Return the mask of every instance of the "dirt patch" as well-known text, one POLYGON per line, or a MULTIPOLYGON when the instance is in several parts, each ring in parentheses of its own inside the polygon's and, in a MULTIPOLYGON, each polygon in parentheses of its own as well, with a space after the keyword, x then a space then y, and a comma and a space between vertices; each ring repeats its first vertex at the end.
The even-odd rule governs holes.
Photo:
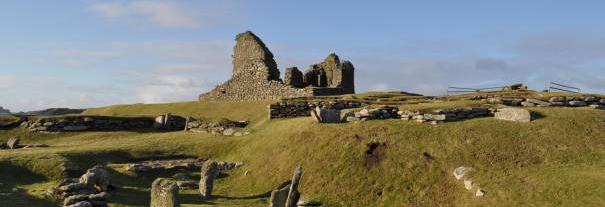
POLYGON ((364 166, 369 169, 373 167, 379 163, 385 156, 385 152, 386 144, 382 142, 371 142, 367 144, 367 148, 364 155, 364 166))

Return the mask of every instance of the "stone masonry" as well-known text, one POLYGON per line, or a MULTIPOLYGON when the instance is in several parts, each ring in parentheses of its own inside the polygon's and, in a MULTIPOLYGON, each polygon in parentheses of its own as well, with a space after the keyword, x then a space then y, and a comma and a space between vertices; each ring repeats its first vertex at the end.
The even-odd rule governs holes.
POLYGON ((296 67, 288 68, 283 81, 280 78, 280 73, 272 54, 263 42, 256 35, 249 31, 237 35, 234 49, 233 60, 233 73, 231 79, 220 85, 210 91, 199 96, 199 101, 214 101, 221 100, 231 101, 254 100, 273 100, 284 98, 303 97, 325 95, 337 95, 354 93, 354 67, 350 62, 346 61, 341 62, 336 54, 331 54, 321 63, 313 65, 304 75, 296 67))

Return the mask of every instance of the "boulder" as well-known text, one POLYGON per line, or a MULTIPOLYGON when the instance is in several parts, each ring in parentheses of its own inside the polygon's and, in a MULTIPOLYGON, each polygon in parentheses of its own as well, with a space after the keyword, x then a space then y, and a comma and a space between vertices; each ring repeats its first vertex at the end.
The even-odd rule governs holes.
POLYGON ((301 198, 297 204, 297 206, 302 206, 313 207, 317 207, 322 205, 322 203, 318 201, 308 200, 302 200, 301 198))
POLYGON ((151 192, 151 196, 150 207, 179 207, 180 205, 178 198, 178 187, 174 180, 163 178, 157 178, 152 184, 151 192))
POLYGON ((601 110, 605 109, 605 106, 596 104, 591 104, 593 105, 588 106, 594 109, 601 109, 601 110))
POLYGON ((524 101, 525 102, 521 102, 521 105, 525 107, 533 107, 537 105, 535 104, 530 102, 524 101))
POLYGON ((110 183, 108 175, 108 171, 102 166, 95 166, 92 168, 87 170, 87 172, 80 177, 79 182, 88 186, 97 188, 101 191, 107 191, 108 187, 109 187, 110 183))
POLYGON ((594 102, 598 101, 598 98, 594 96, 587 96, 589 97, 584 97, 584 101, 587 102, 594 102))
POLYGON ((501 108, 503 109, 498 109, 496 113, 495 112, 495 117, 496 119, 512 121, 521 122, 530 122, 531 120, 531 115, 529 111, 524 109, 518 108, 501 108))
POLYGON ((19 147, 19 145, 20 139, 15 137, 16 138, 11 138, 6 142, 7 146, 11 149, 15 149, 19 147))

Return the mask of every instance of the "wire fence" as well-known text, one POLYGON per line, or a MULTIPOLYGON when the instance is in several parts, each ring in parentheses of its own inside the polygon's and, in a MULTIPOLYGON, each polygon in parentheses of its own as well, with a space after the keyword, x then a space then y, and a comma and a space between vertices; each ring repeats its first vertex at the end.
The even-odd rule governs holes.
POLYGON ((576 87, 566 85, 554 82, 550 82, 548 86, 548 91, 551 92, 555 91, 564 92, 577 93, 581 93, 581 89, 576 87))

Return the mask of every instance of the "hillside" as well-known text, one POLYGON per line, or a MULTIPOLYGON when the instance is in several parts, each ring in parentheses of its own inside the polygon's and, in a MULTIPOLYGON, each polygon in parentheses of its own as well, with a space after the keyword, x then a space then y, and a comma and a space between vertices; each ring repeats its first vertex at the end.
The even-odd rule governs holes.
MULTIPOLYGON (((56 184, 62 176, 58 166, 67 160, 85 169, 101 163, 112 168, 112 182, 121 187, 111 193, 110 206, 148 206, 150 182, 157 176, 172 176, 168 173, 137 176, 125 171, 126 163, 151 157, 190 156, 245 163, 242 167, 229 172, 215 184, 217 198, 204 202, 197 197, 197 190, 180 191, 184 206, 267 206, 267 198, 264 194, 290 178, 295 167, 299 165, 303 168, 301 191, 303 197, 322 201, 327 206, 598 206, 605 202, 605 186, 599 184, 605 181, 605 135, 602 130, 605 126, 605 111, 586 108, 528 107, 539 118, 529 123, 506 122, 488 117, 433 125, 397 120, 377 120, 339 124, 317 124, 309 118, 268 120, 266 102, 187 102, 170 104, 143 104, 112 106, 86 110, 84 115, 137 116, 153 116, 166 113, 209 119, 226 118, 251 121, 250 135, 239 137, 226 137, 202 133, 126 131, 118 132, 87 132, 52 134, 32 134, 19 128, 0 131, 1 142, 12 136, 19 136, 23 143, 43 143, 51 146, 43 148, 0 151, 0 197, 7 206, 59 206, 43 198, 46 189, 56 184), (487 193, 485 197, 476 197, 452 176, 452 171, 459 166, 473 167, 471 176, 487 193), (368 152, 371 143, 380 143, 379 147, 368 152), (15 186, 18 192, 11 192, 15 186)), ((485 104, 479 101, 462 100, 436 103, 424 103, 401 106, 416 109, 455 106, 472 106, 485 104)), ((355 98, 393 100, 397 98, 387 94, 365 94, 355 98)), ((190 172, 195 177, 199 172, 190 172)))

